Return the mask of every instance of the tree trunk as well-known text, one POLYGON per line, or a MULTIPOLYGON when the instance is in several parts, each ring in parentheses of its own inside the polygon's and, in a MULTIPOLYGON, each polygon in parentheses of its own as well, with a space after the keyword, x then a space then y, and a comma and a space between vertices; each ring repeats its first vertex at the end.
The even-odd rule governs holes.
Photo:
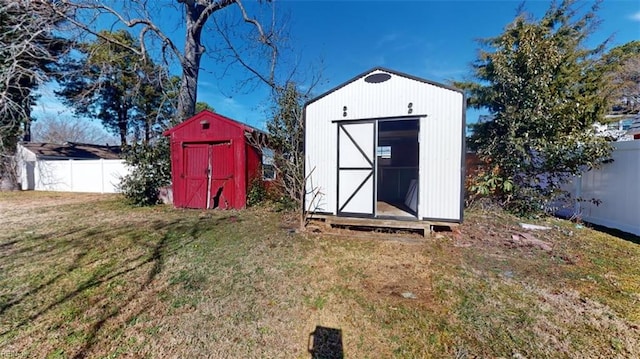
POLYGON ((144 136, 143 143, 145 146, 149 144, 151 137, 151 131, 150 127, 151 127, 150 119, 146 119, 144 123, 144 136))
POLYGON ((25 120, 23 124, 23 134, 22 141, 29 142, 31 141, 31 127, 30 108, 29 110, 29 114, 25 120))
MULTIPOLYGON (((202 5, 195 4, 191 5, 185 4, 187 26, 185 44, 184 58, 182 78, 179 95, 178 110, 178 120, 181 122, 195 114, 195 106, 197 98, 197 88, 200 62, 204 49, 201 43, 201 38, 202 26, 198 26, 197 22, 204 9, 202 5)), ((204 22, 199 23, 204 25, 204 22)))
POLYGON ((126 106, 122 106, 125 108, 121 108, 118 120, 118 125, 120 140, 120 145, 122 146, 126 146, 127 144, 128 120, 127 116, 128 110, 126 106))
POLYGON ((19 185, 14 178, 7 176, 8 177, 4 177, 0 178, 0 192, 9 191, 15 191, 19 190, 19 185))
POLYGON ((15 154, 15 146, 13 151, 4 151, 4 153, 0 155, 0 191, 14 191, 20 189, 18 181, 18 172, 16 159, 15 154))

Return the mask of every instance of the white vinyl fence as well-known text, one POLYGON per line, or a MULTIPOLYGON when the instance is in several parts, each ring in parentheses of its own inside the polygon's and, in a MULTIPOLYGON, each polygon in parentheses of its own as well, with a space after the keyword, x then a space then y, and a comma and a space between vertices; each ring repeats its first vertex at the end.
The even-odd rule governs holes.
POLYGON ((119 192, 118 187, 122 177, 128 174, 129 170, 123 160, 106 159, 90 160, 47 160, 23 161, 21 168, 21 184, 23 190, 31 190, 75 192, 112 193, 119 192))
POLYGON ((602 165, 601 169, 591 170, 584 173, 581 177, 577 177, 569 187, 570 192, 574 198, 580 198, 585 201, 576 201, 573 209, 561 211, 565 215, 569 213, 579 216, 586 222, 617 229, 640 236, 640 139, 635 141, 617 142, 613 143, 614 149, 612 156, 613 161, 602 165), (601 202, 597 205, 587 200, 595 199, 601 202))

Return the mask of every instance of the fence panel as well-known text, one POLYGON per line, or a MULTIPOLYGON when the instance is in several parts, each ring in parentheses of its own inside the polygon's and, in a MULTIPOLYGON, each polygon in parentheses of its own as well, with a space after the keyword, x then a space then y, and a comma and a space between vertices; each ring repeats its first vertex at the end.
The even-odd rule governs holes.
POLYGON ((57 161, 52 161, 40 160, 35 162, 34 170, 35 184, 34 190, 72 192, 72 177, 71 173, 72 167, 71 161, 67 160, 57 161))
POLYGON ((119 192, 117 186, 119 185, 121 177, 130 173, 123 160, 108 160, 101 159, 97 160, 37 160, 34 167, 35 186, 35 190, 74 192, 113 193, 119 192))
POLYGON ((584 221, 617 229, 640 236, 640 141, 617 142, 613 144, 612 162, 604 164, 600 169, 588 171, 573 181, 573 198, 581 198, 585 200, 594 199, 600 201, 598 205, 584 200, 575 204, 575 211, 584 221))

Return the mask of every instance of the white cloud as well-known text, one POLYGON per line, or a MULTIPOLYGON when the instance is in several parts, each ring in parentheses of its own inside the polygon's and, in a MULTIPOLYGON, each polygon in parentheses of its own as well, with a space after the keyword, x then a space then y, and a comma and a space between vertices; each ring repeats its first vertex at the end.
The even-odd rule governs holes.
POLYGON ((38 98, 35 104, 32 108, 32 114, 35 118, 40 119, 47 117, 51 118, 64 117, 72 117, 73 113, 72 109, 62 103, 59 98, 55 95, 54 91, 58 90, 59 86, 53 82, 42 85, 37 91, 36 94, 38 98))
POLYGON ((72 115, 72 110, 60 102, 54 99, 40 99, 37 104, 37 105, 33 107, 32 112, 44 115, 53 116, 58 116, 64 114, 72 115))
POLYGON ((383 36, 378 40, 376 44, 376 48, 380 48, 389 43, 391 43, 397 40, 398 39, 398 35, 394 33, 390 34, 388 34, 383 36))
POLYGON ((639 21, 640 23, 640 11, 639 11, 635 13, 630 16, 629 18, 634 21, 639 21))

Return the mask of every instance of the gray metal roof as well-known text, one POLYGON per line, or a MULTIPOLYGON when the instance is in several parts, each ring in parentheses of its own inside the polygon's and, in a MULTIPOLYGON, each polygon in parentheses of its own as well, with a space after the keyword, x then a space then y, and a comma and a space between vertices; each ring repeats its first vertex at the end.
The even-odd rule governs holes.
POLYGON ((26 149, 32 152, 38 157, 66 159, 122 159, 120 146, 113 146, 86 144, 69 142, 62 144, 46 143, 24 142, 20 144, 26 149))

